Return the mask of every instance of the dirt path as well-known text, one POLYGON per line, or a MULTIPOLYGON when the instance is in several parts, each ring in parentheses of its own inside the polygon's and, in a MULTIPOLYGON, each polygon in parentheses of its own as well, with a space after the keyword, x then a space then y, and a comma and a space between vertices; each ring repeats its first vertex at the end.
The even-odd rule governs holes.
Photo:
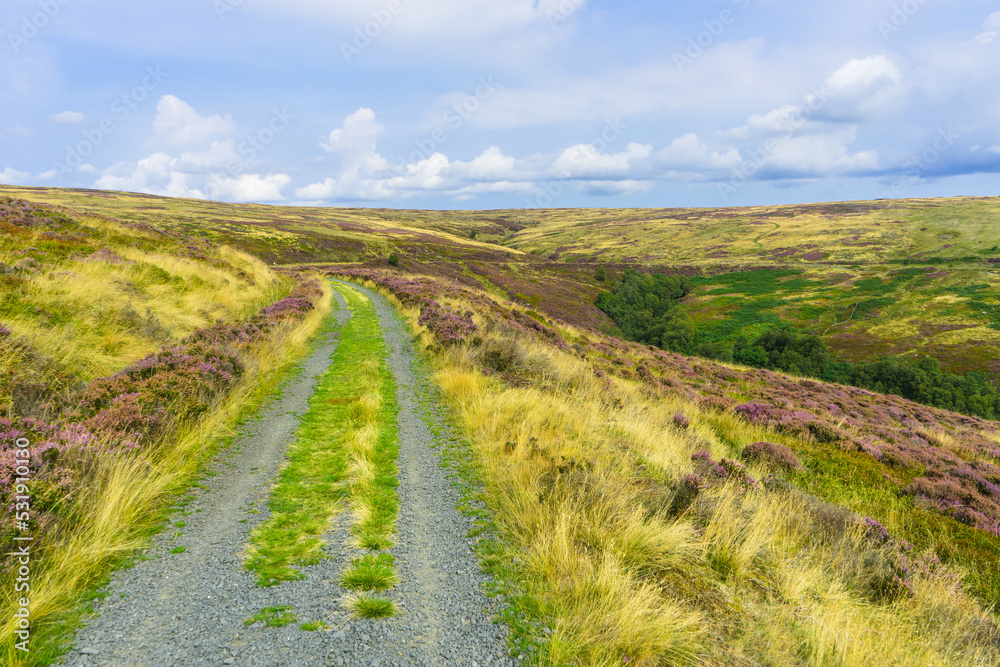
POLYGON ((459 665, 516 665, 506 652, 506 628, 492 623, 493 605, 480 590, 488 578, 481 573, 467 535, 473 523, 454 509, 461 498, 441 465, 441 444, 431 431, 425 418, 440 420, 439 416, 421 414, 420 398, 427 382, 413 351, 411 335, 393 308, 379 295, 358 287, 374 303, 389 353, 388 364, 396 379, 398 407, 400 506, 397 543, 393 550, 401 585, 389 594, 403 611, 401 617, 371 624, 375 633, 380 622, 387 631, 381 636, 391 642, 376 653, 383 662, 366 662, 351 646, 345 646, 342 662, 332 664, 355 665, 377 664, 434 666, 459 665))
POLYGON ((861 304, 857 303, 854 306, 849 317, 846 321, 836 323, 830 326, 823 332, 823 336, 827 335, 830 330, 834 328, 848 324, 852 321, 857 308, 861 304))
MULTIPOLYGON (((372 295, 391 355, 389 362, 398 385, 400 454, 400 530, 393 548, 401 584, 389 593, 403 613, 396 618, 374 621, 350 617, 342 601, 346 592, 337 583, 353 552, 347 545, 346 516, 325 536, 327 559, 303 570, 307 578, 261 589, 241 565, 250 530, 267 519, 266 502, 274 478, 320 376, 328 367, 336 346, 336 333, 319 343, 303 366, 303 373, 284 387, 281 395, 246 430, 191 502, 173 517, 170 529, 158 536, 143 562, 115 574, 96 618, 78 632, 75 645, 63 663, 72 666, 170 667, 212 665, 240 665, 270 667, 321 665, 516 665, 506 654, 505 629, 492 623, 491 602, 479 591, 484 579, 466 536, 471 523, 455 510, 458 497, 442 469, 430 430, 419 413, 416 391, 421 380, 414 372, 415 357, 405 327, 382 297, 372 295), (299 622, 276 629, 258 621, 247 628, 243 622, 266 607, 289 606, 299 622), (298 623, 322 621, 326 626, 317 631, 302 630, 298 623), (186 547, 182 553, 170 553, 178 546, 186 547)), ((337 294, 339 323, 342 327, 350 315, 343 297, 337 294)))

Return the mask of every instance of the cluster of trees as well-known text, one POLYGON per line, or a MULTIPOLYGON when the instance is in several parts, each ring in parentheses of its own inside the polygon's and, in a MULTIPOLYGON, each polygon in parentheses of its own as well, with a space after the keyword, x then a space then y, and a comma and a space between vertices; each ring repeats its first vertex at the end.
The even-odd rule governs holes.
POLYGON ((599 295, 596 305, 614 321, 624 338, 678 352, 687 351, 694 340, 697 330, 694 322, 677 301, 690 293, 692 286, 688 278, 681 276, 669 276, 657 274, 642 274, 632 270, 627 270, 620 281, 614 284, 611 291, 599 295))
POLYGON ((726 341, 709 340, 699 334, 698 326, 678 302, 693 289, 688 278, 628 271, 611 289, 598 297, 596 305, 614 321, 622 337, 675 352, 797 374, 901 396, 924 404, 991 419, 1000 418, 1000 392, 983 374, 971 373, 960 375, 944 373, 936 359, 928 357, 917 360, 889 356, 873 363, 853 363, 835 360, 824 340, 817 336, 797 333, 789 324, 769 328, 753 340, 741 335, 726 341))
POLYGON ((928 405, 991 419, 1000 418, 1000 391, 982 373, 951 374, 942 372, 938 359, 927 357, 917 360, 895 357, 887 357, 871 363, 832 362, 822 378, 829 381, 866 388, 876 392, 894 394, 928 405))

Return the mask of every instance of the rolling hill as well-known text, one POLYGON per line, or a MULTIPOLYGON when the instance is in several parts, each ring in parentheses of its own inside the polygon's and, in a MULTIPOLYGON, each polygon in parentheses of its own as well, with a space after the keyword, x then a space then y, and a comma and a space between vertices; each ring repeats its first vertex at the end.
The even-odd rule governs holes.
MULTIPOLYGON (((572 210, 455 212, 328 209, 224 204, 110 192, 1 187, 4 238, 0 343, 5 351, 4 414, 10 428, 23 428, 23 419, 67 420, 157 439, 157 449, 128 448, 108 459, 125 466, 135 450, 162 466, 212 450, 208 444, 176 446, 178 436, 216 418, 233 392, 250 396, 301 352, 303 335, 315 330, 331 296, 310 274, 363 282, 393 301, 430 365, 440 396, 462 438, 448 453, 481 530, 480 564, 494 576, 515 651, 533 665, 765 664, 846 665, 998 664, 1000 655, 1000 423, 914 403, 897 396, 767 370, 688 356, 621 339, 613 323, 593 302, 629 269, 687 277, 691 287, 679 305, 704 330, 751 336, 776 323, 819 336, 842 358, 868 362, 887 355, 938 359, 946 370, 1000 377, 1000 252, 995 231, 1000 200, 963 198, 736 209, 572 210), (151 390, 104 422, 99 416, 132 395, 146 367, 180 345, 192 364, 199 353, 263 372, 193 390, 198 410, 173 419, 174 405, 151 390), (26 376, 38 369, 51 398, 23 403, 26 376), (155 414, 175 429, 146 430, 141 416, 155 414)), ((100 560, 50 605, 55 638, 76 594, 88 589, 117 561, 100 560)), ((93 479, 93 455, 59 459, 61 479, 84 485, 93 479)), ((69 501, 49 507, 54 536, 74 535, 67 520, 81 511, 69 501)), ((147 532, 169 494, 163 490, 139 513, 147 532)), ((132 546, 140 541, 119 525, 116 539, 132 546)))

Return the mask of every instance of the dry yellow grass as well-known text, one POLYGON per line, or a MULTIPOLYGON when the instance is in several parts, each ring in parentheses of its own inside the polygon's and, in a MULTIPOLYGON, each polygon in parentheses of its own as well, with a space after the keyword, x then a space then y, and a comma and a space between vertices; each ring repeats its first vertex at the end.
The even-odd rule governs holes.
MULTIPOLYGON (((286 325, 277 329, 246 358, 247 370, 243 379, 226 398, 198 422, 182 425, 171 440, 151 449, 149 455, 107 455, 97 459, 90 477, 71 502, 70 516, 56 543, 45 546, 44 557, 37 560, 32 571, 32 622, 36 636, 61 625, 77 605, 80 595, 107 574, 109 569, 147 542, 167 503, 188 488, 223 439, 232 434, 234 425, 267 397, 278 380, 307 351, 309 341, 331 309, 332 293, 324 283, 324 294, 317 307, 297 326, 286 325)), ((2 593, 0 637, 5 643, 13 630, 12 617, 14 586, 4 577, 0 582, 2 593)), ((21 654, 8 645, 5 664, 15 667, 28 663, 21 654)), ((257 308, 266 303, 258 299, 257 308)))
MULTIPOLYGON (((819 502, 782 489, 747 491, 732 482, 703 492, 691 510, 675 516, 670 510, 678 480, 693 471, 691 453, 708 450, 714 458, 738 456, 740 448, 725 443, 749 444, 770 434, 727 413, 706 413, 681 398, 654 398, 624 379, 598 380, 585 361, 540 343, 511 339, 479 317, 486 339, 480 347, 460 346, 433 354, 435 377, 469 442, 509 563, 553 630, 541 648, 541 665, 795 664, 858 667, 873 665, 1000 665, 995 619, 956 585, 947 570, 913 578, 914 596, 876 603, 865 592, 865 581, 892 557, 877 550, 856 523, 831 528, 819 502), (482 374, 477 356, 484 347, 511 345, 531 386, 516 387, 482 374), (689 429, 677 429, 670 418, 679 410, 692 421, 689 429)), ((422 347, 432 340, 416 322, 416 311, 403 309, 422 347)))
MULTIPOLYGON (((261 261, 231 248, 221 247, 212 251, 215 264, 129 245, 149 233, 106 220, 84 218, 80 225, 100 232, 91 241, 121 259, 112 261, 73 256, 40 264, 22 274, 23 283, 3 297, 25 306, 7 311, 3 323, 42 356, 62 370, 85 381, 108 375, 172 342, 176 342, 193 331, 219 321, 232 322, 252 314, 260 303, 274 301, 288 292, 290 281, 271 272, 261 261)), ((0 244, 0 262, 15 264, 27 240, 13 245, 0 244)))

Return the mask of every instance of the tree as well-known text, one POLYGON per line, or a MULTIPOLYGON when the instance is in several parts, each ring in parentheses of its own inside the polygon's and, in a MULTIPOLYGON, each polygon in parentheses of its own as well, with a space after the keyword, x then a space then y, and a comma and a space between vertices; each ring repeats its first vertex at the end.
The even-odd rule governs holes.
POLYGON ((400 259, 399 254, 393 253, 389 255, 388 261, 389 265, 394 267, 399 264, 400 259))

